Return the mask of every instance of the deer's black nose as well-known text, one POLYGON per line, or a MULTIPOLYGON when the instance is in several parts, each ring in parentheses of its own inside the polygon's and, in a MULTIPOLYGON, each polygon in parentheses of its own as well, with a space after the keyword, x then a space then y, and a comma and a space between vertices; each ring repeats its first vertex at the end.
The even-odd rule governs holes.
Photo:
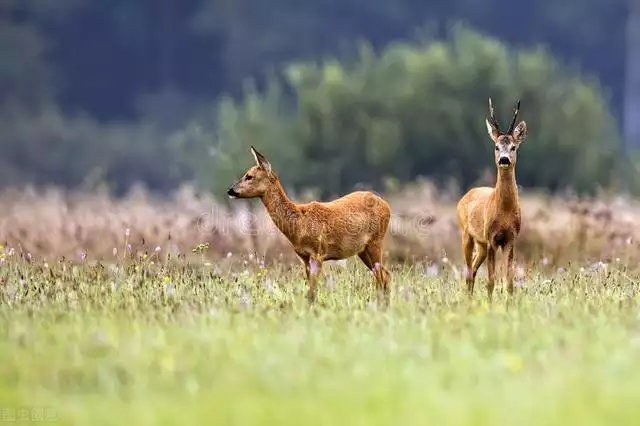
POLYGON ((503 156, 499 158, 498 163, 501 166, 509 166, 511 163, 510 159, 507 157, 503 156))
POLYGON ((228 196, 236 198, 240 195, 235 191, 233 187, 230 187, 227 192, 228 196))

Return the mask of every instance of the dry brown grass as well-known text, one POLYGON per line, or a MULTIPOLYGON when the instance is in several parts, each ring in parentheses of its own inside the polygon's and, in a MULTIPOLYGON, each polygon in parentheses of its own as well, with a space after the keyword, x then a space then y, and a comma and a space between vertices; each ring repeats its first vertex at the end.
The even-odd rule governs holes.
MULTIPOLYGON (((209 259, 252 253, 256 244, 256 254, 267 259, 294 260, 294 255, 288 243, 271 222, 259 202, 254 203, 254 220, 247 209, 248 203, 233 202, 230 207, 185 187, 166 200, 153 199, 143 191, 135 190, 126 198, 117 200, 101 193, 68 192, 57 189, 39 190, 6 190, 0 193, 0 241, 20 252, 48 258, 63 257, 80 260, 83 252, 90 258, 113 259, 115 248, 118 257, 128 252, 138 256, 160 247, 160 253, 191 255, 194 247, 204 243, 210 245, 206 255, 209 259)), ((541 262, 544 258, 549 267, 564 265, 569 261, 611 261, 618 257, 628 261, 640 258, 640 230, 635 224, 640 222, 640 202, 619 197, 583 200, 524 193, 521 197, 523 213, 523 228, 517 246, 518 261, 541 262)), ((444 256, 459 261, 460 239, 455 220, 455 203, 458 195, 439 191, 428 182, 418 182, 385 197, 392 204, 393 213, 387 247, 388 255, 393 262, 433 260, 440 262, 444 256)))

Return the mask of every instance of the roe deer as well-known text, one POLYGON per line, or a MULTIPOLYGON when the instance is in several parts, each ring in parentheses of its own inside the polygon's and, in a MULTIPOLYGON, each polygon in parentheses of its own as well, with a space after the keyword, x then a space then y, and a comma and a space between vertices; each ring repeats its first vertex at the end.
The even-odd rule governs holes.
POLYGON ((517 102, 509 128, 506 132, 502 132, 495 117, 490 97, 489 100, 489 117, 485 120, 489 135, 495 145, 495 162, 497 169, 497 176, 495 188, 487 187, 477 187, 470 190, 462 197, 457 205, 457 217, 462 236, 462 249, 466 265, 466 282, 469 299, 472 297, 475 278, 479 268, 486 258, 488 278, 486 285, 489 301, 491 301, 494 287, 495 269, 495 257, 498 248, 502 248, 508 294, 513 295, 513 273, 512 264, 514 256, 514 246, 521 227, 521 213, 515 175, 517 151, 527 134, 527 127, 525 121, 520 121, 515 127, 520 105, 520 99, 517 102))
POLYGON ((227 193, 232 198, 252 198, 259 197, 276 226, 287 238, 305 266, 305 272, 309 287, 307 296, 310 304, 316 301, 316 278, 324 261, 344 259, 357 254, 367 267, 372 271, 377 283, 378 290, 382 289, 387 303, 389 298, 389 288, 390 274, 382 264, 382 252, 383 242, 390 220, 391 213, 389 204, 377 195, 366 191, 357 191, 330 202, 322 202, 314 201, 298 205, 288 198, 276 174, 268 160, 251 146, 251 151, 257 164, 248 169, 240 180, 228 189, 227 193))

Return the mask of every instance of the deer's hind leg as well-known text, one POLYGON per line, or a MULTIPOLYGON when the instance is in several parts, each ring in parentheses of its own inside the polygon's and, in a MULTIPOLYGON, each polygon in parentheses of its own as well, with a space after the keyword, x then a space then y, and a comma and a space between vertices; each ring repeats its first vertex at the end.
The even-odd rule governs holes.
POLYGON ((299 255, 304 263, 305 267, 305 275, 307 280, 308 286, 307 300, 312 304, 315 303, 317 290, 316 287, 317 278, 321 271, 322 263, 320 260, 308 255, 299 255))
POLYGON ((467 282, 472 284, 470 284, 469 298, 473 297, 472 296, 473 288, 476 276, 478 271, 480 267, 487 257, 488 252, 488 248, 486 244, 478 243, 480 242, 475 241, 474 244, 475 251, 473 257, 472 263, 472 267, 470 273, 471 277, 469 282, 469 277, 467 282))
POLYGON ((389 286, 390 278, 390 274, 387 269, 383 266, 381 256, 382 258, 382 246, 381 241, 377 240, 369 243, 362 252, 361 251, 358 255, 363 262, 373 273, 377 284, 378 290, 382 290, 386 303, 389 303, 389 295, 390 291, 389 286))

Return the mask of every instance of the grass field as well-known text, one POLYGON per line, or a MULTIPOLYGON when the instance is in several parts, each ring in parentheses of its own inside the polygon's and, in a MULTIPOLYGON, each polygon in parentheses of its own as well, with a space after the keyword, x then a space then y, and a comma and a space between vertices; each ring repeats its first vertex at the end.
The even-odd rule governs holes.
POLYGON ((231 425, 391 425, 402 424, 463 425, 635 425, 640 415, 640 322, 637 272, 618 263, 575 266, 561 271, 541 266, 526 270, 519 278, 517 296, 511 307, 499 291, 492 306, 487 305, 482 277, 477 284, 473 306, 468 305, 454 266, 449 263, 430 268, 423 264, 393 266, 393 298, 389 310, 378 309, 373 297, 371 276, 356 260, 326 266, 317 308, 307 308, 302 269, 232 259, 214 264, 159 264, 153 256, 129 264, 100 265, 29 261, 5 253, 0 269, 1 299, 0 316, 0 422, 44 419, 59 424, 116 425, 226 424, 231 425))

